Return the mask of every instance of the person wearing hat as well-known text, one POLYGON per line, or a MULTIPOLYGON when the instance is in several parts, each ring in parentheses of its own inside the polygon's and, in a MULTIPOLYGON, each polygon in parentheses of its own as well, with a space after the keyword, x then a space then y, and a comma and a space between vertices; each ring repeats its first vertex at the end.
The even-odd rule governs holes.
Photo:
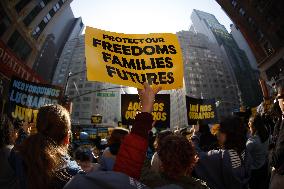
POLYGON ((271 180, 270 189, 274 189, 283 187, 284 185, 284 79, 282 79, 277 82, 277 95, 276 99, 278 100, 279 106, 282 112, 282 120, 279 126, 275 147, 271 150, 269 158, 270 162, 270 166, 272 167, 272 175, 271 180))

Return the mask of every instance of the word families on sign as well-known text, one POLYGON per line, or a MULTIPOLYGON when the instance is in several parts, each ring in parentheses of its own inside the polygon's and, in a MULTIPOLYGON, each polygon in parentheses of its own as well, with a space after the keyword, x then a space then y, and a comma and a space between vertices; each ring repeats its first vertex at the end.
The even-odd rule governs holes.
POLYGON ((152 34, 123 34, 101 30, 89 27, 86 27, 85 42, 85 51, 87 67, 87 79, 93 81, 107 82, 115 84, 119 84, 138 88, 142 88, 144 82, 148 82, 151 85, 158 86, 162 86, 163 89, 176 89, 182 87, 183 74, 182 53, 179 45, 177 35, 168 33, 152 34))

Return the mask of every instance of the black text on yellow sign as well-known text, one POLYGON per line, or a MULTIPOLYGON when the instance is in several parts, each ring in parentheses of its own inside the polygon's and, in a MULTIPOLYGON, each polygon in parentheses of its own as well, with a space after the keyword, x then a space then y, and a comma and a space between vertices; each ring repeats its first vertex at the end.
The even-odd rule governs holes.
POLYGON ((102 122, 102 116, 100 115, 93 115, 91 118, 91 123, 94 124, 101 124, 102 122))
MULTIPOLYGON (((153 108, 152 114, 153 116, 153 120, 156 121, 166 121, 167 117, 167 113, 165 112, 164 111, 164 103, 154 103, 153 108)), ((141 111, 141 103, 135 102, 130 102, 128 106, 128 108, 126 112, 125 113, 125 118, 126 120, 131 119, 135 119, 136 114, 141 111)))
POLYGON ((20 120, 25 122, 29 122, 29 123, 31 122, 36 123, 36 122, 38 111, 37 109, 26 108, 18 105, 16 105, 15 108, 16 109, 12 112, 11 113, 12 117, 16 120, 20 120))
POLYGON ((186 99, 187 111, 188 123, 189 125, 193 125, 197 124, 197 121, 200 124, 211 124, 219 122, 216 114, 216 109, 215 100, 213 99, 198 99, 190 97, 187 96, 186 99))
POLYGON ((188 114, 190 115, 188 115, 190 119, 212 119, 216 116, 215 115, 214 111, 212 111, 212 106, 210 105, 201 105, 197 104, 195 105, 190 105, 190 112, 188 114))
POLYGON ((87 76, 88 80, 106 82, 141 88, 143 83, 147 81, 150 85, 157 86, 162 86, 163 89, 176 89, 182 87, 183 73, 182 53, 179 45, 177 35, 168 33, 144 34, 123 34, 101 30, 89 27, 86 27, 85 38, 85 50, 87 69, 87 76))
MULTIPOLYGON (((153 120, 157 122, 155 122, 155 126, 158 130, 162 130, 167 128, 170 127, 170 95, 168 94, 157 94, 155 98, 155 102, 153 106, 153 112, 152 110, 153 120)), ((122 94, 121 97, 121 114, 122 124, 127 125, 133 125, 137 113, 141 111, 141 104, 139 98, 139 96, 135 94, 122 94)))

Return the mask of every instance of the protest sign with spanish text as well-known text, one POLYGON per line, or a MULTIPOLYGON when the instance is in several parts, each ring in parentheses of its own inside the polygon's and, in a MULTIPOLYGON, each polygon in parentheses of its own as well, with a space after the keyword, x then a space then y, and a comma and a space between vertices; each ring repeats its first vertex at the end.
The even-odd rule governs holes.
POLYGON ((13 77, 10 82, 9 99, 9 115, 13 118, 22 121, 30 123, 36 123, 37 116, 39 108, 44 105, 49 104, 58 104, 61 97, 61 92, 62 92, 61 88, 56 86, 45 84, 41 84, 27 81, 19 78, 13 77))
POLYGON ((196 125, 198 122, 200 125, 207 124, 213 124, 218 122, 217 112, 216 108, 215 99, 198 99, 186 96, 187 115, 188 119, 188 124, 191 125, 196 125))
MULTIPOLYGON (((155 102, 153 106, 153 112, 152 110, 153 120, 156 121, 155 126, 158 130, 162 130, 170 127, 170 95, 168 94, 157 94, 155 98, 155 102)), ((122 124, 127 125, 133 125, 135 118, 136 114, 141 111, 141 105, 138 94, 122 94, 121 97, 121 112, 122 124)))

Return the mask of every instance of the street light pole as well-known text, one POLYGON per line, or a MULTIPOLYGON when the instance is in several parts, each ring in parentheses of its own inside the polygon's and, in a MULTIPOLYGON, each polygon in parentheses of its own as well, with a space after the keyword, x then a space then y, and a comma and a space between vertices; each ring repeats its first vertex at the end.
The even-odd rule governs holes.
POLYGON ((72 73, 70 70, 67 76, 66 82, 64 88, 63 94, 65 95, 67 91, 68 87, 68 83, 71 76, 72 77, 81 73, 83 73, 87 71, 85 70, 81 70, 83 71, 72 73))

